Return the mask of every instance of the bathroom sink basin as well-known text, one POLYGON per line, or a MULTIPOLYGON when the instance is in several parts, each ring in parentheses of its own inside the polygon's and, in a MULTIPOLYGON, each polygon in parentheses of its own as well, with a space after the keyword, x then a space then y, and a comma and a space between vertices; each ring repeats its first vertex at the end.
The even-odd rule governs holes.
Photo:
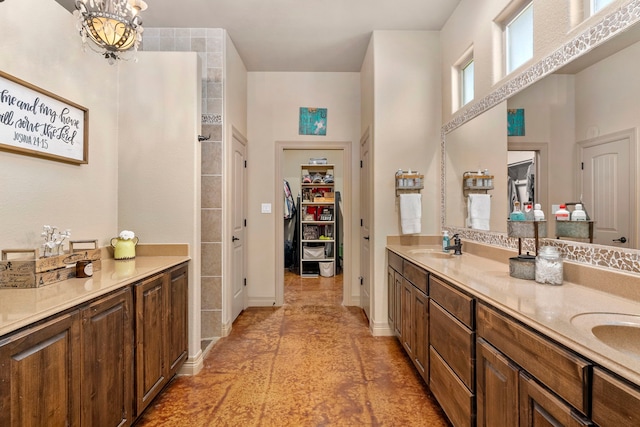
POLYGON ((411 249, 407 251, 409 254, 418 255, 425 255, 436 258, 450 258, 453 254, 449 252, 443 252, 441 248, 421 248, 411 249))
POLYGON ((636 315, 616 313, 585 313, 573 317, 570 322, 584 331, 588 331, 602 343, 616 350, 632 356, 636 358, 640 358, 640 315, 636 315))

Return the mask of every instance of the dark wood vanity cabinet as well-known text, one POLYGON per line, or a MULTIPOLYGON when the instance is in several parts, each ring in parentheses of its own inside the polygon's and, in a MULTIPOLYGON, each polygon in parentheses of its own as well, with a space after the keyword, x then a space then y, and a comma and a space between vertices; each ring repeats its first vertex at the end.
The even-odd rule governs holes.
POLYGON ((0 338, 0 426, 105 426, 110 427, 131 425, 147 404, 176 372, 187 358, 187 341, 188 265, 184 263, 152 277, 82 304, 72 309, 0 338))
POLYGON ((388 297, 389 325, 393 330, 421 376, 428 384, 429 362, 428 346, 429 340, 429 333, 428 324, 429 320, 428 287, 428 273, 423 269, 408 261, 403 259, 393 252, 388 251, 388 297))
POLYGON ((82 362, 81 367, 82 425, 101 426, 128 426, 134 421, 133 400, 133 330, 132 297, 131 289, 128 287, 91 303, 80 311, 82 323, 81 345, 82 349, 82 362))
POLYGON ((587 417, 589 412, 588 386, 591 366, 587 361, 484 304, 479 304, 477 311, 478 350, 477 369, 477 426, 482 427, 517 425, 522 426, 586 426, 593 425, 587 417))
POLYGON ((62 426, 81 426, 81 368, 80 319, 79 310, 68 313, 59 315, 45 322, 23 330, 0 340, 0 425, 16 427, 62 426))
POLYGON ((429 318, 430 355, 430 388, 434 395, 453 424, 457 426, 475 426, 475 333, 474 329, 475 319, 474 312, 475 300, 438 277, 431 275, 430 280, 430 305, 429 318))
POLYGON ((562 426, 567 427, 593 426, 593 423, 586 419, 583 415, 579 414, 569 405, 547 388, 534 379, 524 371, 520 371, 519 376, 519 407, 520 427, 562 426))
POLYGON ((388 273, 388 320, 390 328, 399 339, 402 333, 402 292, 403 282, 402 271, 403 259, 398 255, 388 250, 388 265, 387 269, 388 273))
POLYGON ((476 364, 477 368, 477 397, 477 427, 512 427, 518 425, 519 415, 518 387, 519 367, 512 362, 484 340, 479 337, 476 348, 477 360, 476 364))
POLYGON ((151 277, 135 285, 136 333, 136 404, 137 415, 141 414, 151 401, 162 389, 187 357, 187 266, 183 265, 168 272, 151 277))
POLYGON ((173 377, 187 359, 188 355, 188 266, 185 264, 172 269, 169 273, 168 309, 168 349, 167 347, 169 369, 168 374, 169 378, 173 377))
POLYGON ((166 307, 167 303, 168 275, 160 274, 145 280, 135 286, 136 334, 136 405, 137 415, 141 414, 149 403, 160 391, 167 381, 167 371, 165 367, 167 331, 166 307))
POLYGON ((596 365, 579 354, 558 343, 534 328, 516 319, 478 297, 474 297, 455 285, 389 251, 388 266, 389 323, 452 424, 458 426, 498 427, 579 426, 613 427, 640 426, 640 387, 596 365))
POLYGON ((640 426, 640 388, 630 384, 603 370, 597 367, 593 369, 592 392, 592 419, 598 426, 603 427, 640 426))

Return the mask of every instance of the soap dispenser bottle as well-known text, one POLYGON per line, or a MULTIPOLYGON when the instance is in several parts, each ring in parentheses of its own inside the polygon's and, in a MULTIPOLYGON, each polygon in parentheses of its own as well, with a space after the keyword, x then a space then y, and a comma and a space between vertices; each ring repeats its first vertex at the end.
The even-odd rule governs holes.
POLYGON ((448 231, 444 230, 446 231, 443 231, 443 237, 442 244, 443 252, 449 252, 449 250, 444 249, 450 246, 450 238, 448 234, 448 231))
POLYGON ((509 217, 510 221, 525 221, 525 215, 521 210, 520 206, 520 202, 516 201, 514 203, 514 208, 509 217))
POLYGON ((544 213, 541 208, 541 205, 537 203, 537 204, 534 205, 534 221, 543 221, 545 220, 545 216, 544 213))

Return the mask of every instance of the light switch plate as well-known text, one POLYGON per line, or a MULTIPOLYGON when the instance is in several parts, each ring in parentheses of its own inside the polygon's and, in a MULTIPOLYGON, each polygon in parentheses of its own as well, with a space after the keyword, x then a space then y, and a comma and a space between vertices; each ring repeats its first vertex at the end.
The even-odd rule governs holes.
POLYGON ((261 208, 261 213, 271 213, 271 204, 269 203, 262 203, 261 208))
POLYGON ((551 216, 552 218, 556 211, 560 209, 560 205, 558 204, 552 204, 551 207, 550 218, 551 216))

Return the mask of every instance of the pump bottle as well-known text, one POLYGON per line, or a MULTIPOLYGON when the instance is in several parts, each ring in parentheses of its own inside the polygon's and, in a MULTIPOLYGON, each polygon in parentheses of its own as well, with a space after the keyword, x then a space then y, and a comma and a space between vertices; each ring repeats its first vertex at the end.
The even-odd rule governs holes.
POLYGON ((574 210, 571 214, 571 220, 574 221, 585 221, 587 220, 586 213, 583 209, 583 208, 582 204, 576 204, 574 210))
POLYGON ((443 231, 443 237, 442 244, 443 252, 448 252, 450 251, 445 249, 445 248, 450 246, 450 238, 448 234, 448 231, 444 230, 446 231, 443 231))
POLYGON ((543 210, 542 212, 541 205, 539 204, 535 204, 534 209, 534 221, 543 221, 545 220, 545 216, 543 210))

